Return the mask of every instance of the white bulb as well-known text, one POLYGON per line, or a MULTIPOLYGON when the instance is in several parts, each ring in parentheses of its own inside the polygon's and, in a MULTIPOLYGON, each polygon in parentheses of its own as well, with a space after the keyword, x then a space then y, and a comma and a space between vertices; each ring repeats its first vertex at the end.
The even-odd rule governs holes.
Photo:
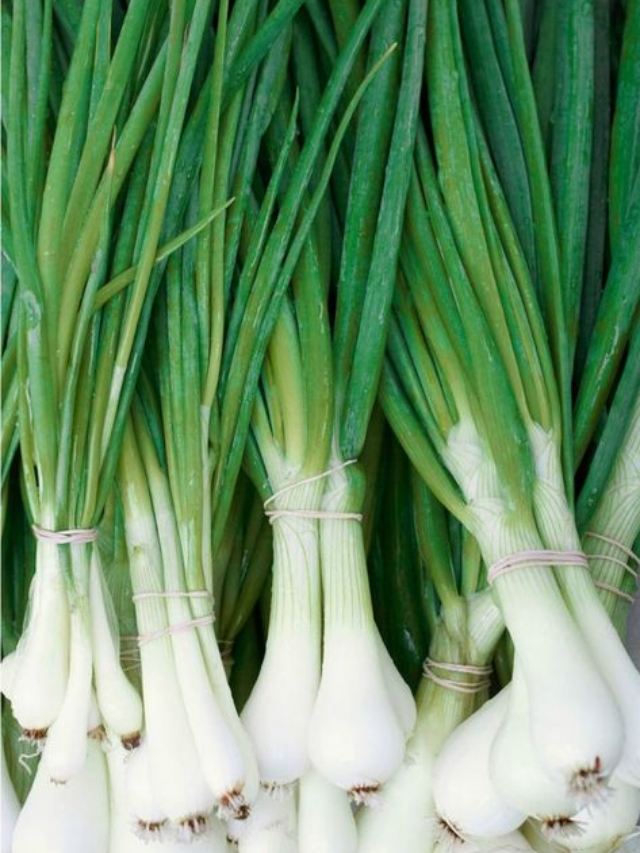
POLYGON ((40 763, 32 788, 20 814, 14 833, 12 853, 95 853, 108 853, 109 837, 109 805, 106 763, 101 743, 89 738, 86 753, 86 760, 82 768, 64 784, 52 783, 45 763, 40 763))
POLYGON ((506 804, 491 782, 489 764, 491 748, 496 735, 506 715, 510 698, 508 687, 485 704, 454 731, 445 744, 436 762, 433 792, 438 815, 451 829, 453 834, 463 837, 489 837, 505 835, 519 827, 527 816, 506 804))

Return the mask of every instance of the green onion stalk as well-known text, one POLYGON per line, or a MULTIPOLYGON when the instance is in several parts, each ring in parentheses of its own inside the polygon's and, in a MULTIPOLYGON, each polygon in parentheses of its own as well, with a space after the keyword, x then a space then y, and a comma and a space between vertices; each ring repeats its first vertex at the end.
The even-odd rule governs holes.
POLYGON ((257 634, 257 609, 261 598, 267 590, 272 558, 272 533, 271 526, 264 514, 263 501, 248 477, 241 471, 229 515, 235 522, 228 525, 223 541, 217 552, 216 575, 222 582, 218 592, 214 594, 217 605, 216 619, 218 640, 227 672, 232 674, 232 688, 237 707, 241 710, 255 681, 260 661, 260 651, 257 634), (245 663, 236 665, 239 654, 245 663))
MULTIPOLYGON (((638 730, 631 708, 640 698, 640 679, 598 600, 597 593, 585 568, 557 571, 558 583, 587 646, 615 699, 624 720, 626 736, 622 763, 615 769, 618 775, 636 785, 638 750, 637 744, 638 730)), ((565 489, 561 461, 562 445, 566 440, 568 425, 564 420, 562 432, 557 415, 555 426, 536 417, 535 408, 528 404, 528 413, 520 402, 533 455, 535 470, 533 505, 537 524, 545 546, 555 551, 580 552, 580 542, 570 500, 571 492, 565 489)), ((528 331, 524 319, 519 321, 520 333, 514 323, 508 337, 513 343, 514 351, 537 351, 542 370, 549 359, 540 329, 540 319, 535 317, 535 305, 530 296, 531 290, 522 275, 520 287, 523 298, 531 304, 528 331)), ((568 269, 562 274, 569 338, 574 349, 577 315, 575 289, 578 285, 571 283, 568 269)), ((576 49, 581 50, 581 37, 589 45, 589 8, 577 10, 569 25, 583 36, 575 36, 576 49)), ((539 393, 539 411, 555 409, 552 377, 547 369, 548 401, 539 393)), ((588 109, 577 105, 577 124, 588 123, 588 109)), ((503 225, 505 251, 514 241, 510 237, 506 216, 503 225)), ((501 327, 497 323, 494 327, 497 343, 501 340, 501 327)), ((580 129, 573 128, 571 132, 582 133, 580 129)), ((496 223, 500 229, 500 220, 497 214, 496 223)), ((519 265, 512 261, 516 273, 519 265)), ((502 285, 506 279, 499 273, 502 285)), ((570 79, 568 85, 570 89, 574 82, 570 79)))
POLYGON ((625 754, 633 754, 633 719, 626 713, 624 730, 621 712, 633 691, 630 663, 599 603, 588 573, 577 566, 557 571, 540 564, 536 551, 580 551, 580 543, 564 489, 561 458, 562 418, 554 371, 538 304, 495 171, 469 100, 455 6, 445 1, 431 4, 427 73, 435 162, 425 135, 419 133, 389 350, 391 356, 382 381, 382 404, 406 450, 436 496, 475 536, 487 567, 524 553, 529 566, 497 574, 493 586, 516 651, 512 693, 493 712, 495 725, 486 729, 483 740, 493 742, 492 750, 478 748, 476 769, 483 785, 491 780, 500 796, 469 813, 447 810, 447 823, 464 836, 505 834, 518 826, 528 814, 562 813, 595 795, 625 754), (597 620, 608 640, 606 667, 599 632, 597 648, 593 623, 597 620), (625 673, 622 682, 613 683, 610 661, 615 659, 625 673), (586 696, 590 696, 591 712, 585 713, 586 696), (526 776, 527 786, 516 784, 526 776))
MULTIPOLYGON (((449 520, 443 508, 434 498, 419 475, 413 474, 414 521, 421 554, 429 582, 422 591, 423 603, 431 628, 429 652, 417 690, 417 719, 402 766, 385 787, 379 808, 365 810, 359 815, 358 826, 360 849, 369 853, 388 850, 393 845, 401 845, 403 850, 431 850, 438 841, 451 835, 448 824, 437 816, 433 791, 435 762, 450 735, 488 696, 492 655, 504 627, 501 614, 490 591, 485 588, 478 549, 470 536, 449 520)), ((454 796, 463 799, 466 792, 457 784, 454 796)), ((477 796, 477 792, 470 788, 469 797, 477 796)))
MULTIPOLYGON (((273 526, 274 558, 269 627, 265 656, 260 674, 242 714, 252 738, 258 759, 263 787, 273 792, 282 785, 294 782, 310 769, 308 749, 309 723, 318 692, 321 660, 321 615, 319 521, 328 465, 332 425, 333 385, 327 296, 329 289, 329 242, 319 208, 317 221, 293 275, 290 297, 285 297, 267 352, 254 411, 246 463, 260 491, 273 526)), ((393 46, 387 46, 355 92, 358 100, 369 85, 374 86, 373 75, 386 73, 384 68, 378 70, 393 46)), ((278 125, 282 134, 285 126, 276 112, 269 134, 272 160, 281 149, 281 138, 274 133, 278 125)), ((332 161, 337 156, 335 141, 328 153, 332 161)), ((320 190, 324 178, 319 172, 320 190)))
MULTIPOLYGON (((18 318, 17 277, 7 252, 2 252, 2 346, 1 379, 3 391, 3 413, 0 442, 2 458, 2 513, 1 530, 4 531, 4 525, 7 508, 7 482, 19 440, 18 429, 18 409, 17 352, 18 337, 16 333, 18 318)), ((3 224, 3 248, 11 239, 7 232, 7 227, 3 224)))
MULTIPOLYGON (((640 290, 638 286, 640 217, 640 183, 638 179, 640 159, 637 128, 638 119, 638 93, 640 89, 638 49, 638 33, 640 29, 640 5, 634 1, 628 5, 625 17, 611 138, 609 170, 609 237, 611 257, 588 346, 585 365, 580 379, 574 413, 576 464, 584 459, 625 361, 630 363, 625 380, 627 414, 640 388, 640 372, 637 366, 637 355, 632 362, 629 355, 637 353, 637 331, 640 306, 640 290)), ((618 417, 618 443, 622 440, 627 421, 618 417)))
POLYGON ((363 474, 356 463, 362 451, 375 396, 384 348, 420 93, 424 46, 425 5, 419 1, 386 6, 375 25, 369 59, 370 66, 396 41, 402 58, 392 58, 376 79, 363 103, 356 136, 337 293, 337 310, 333 338, 334 380, 334 417, 329 460, 321 506, 320 535, 324 629, 321 678, 309 728, 309 755, 316 771, 334 785, 348 791, 356 804, 370 802, 403 761, 406 740, 414 724, 415 708, 406 685, 389 658, 375 626, 367 574, 365 545, 360 520, 364 491, 363 474))
POLYGON ((604 605, 621 635, 625 634, 629 609, 637 591, 638 560, 634 555, 634 545, 640 533, 639 507, 640 503, 638 468, 640 461, 640 396, 636 402, 625 440, 618 449, 611 472, 592 512, 584 526, 582 537, 585 551, 590 561, 590 569, 604 605))
MULTIPOLYGON (((379 0, 368 3, 326 87, 314 124, 284 187, 283 180, 296 129, 298 105, 294 103, 279 155, 259 205, 253 197, 261 135, 268 125, 286 64, 286 21, 257 75, 254 100, 243 87, 224 101, 226 5, 221 3, 212 74, 205 84, 208 97, 202 163, 192 188, 185 191, 187 232, 206 210, 221 210, 232 191, 238 192, 231 207, 199 231, 195 241, 170 257, 153 311, 152 330, 145 350, 136 406, 119 474, 138 623, 146 728, 143 742, 162 819, 139 812, 138 820, 145 831, 155 832, 157 825, 182 834, 196 834, 208 828, 212 809, 245 825, 258 791, 259 775, 254 751, 236 711, 213 627, 213 597, 225 587, 225 577, 219 577, 216 556, 225 545, 229 514, 250 425, 262 362, 288 285, 296 269, 346 128, 366 84, 342 117, 313 195, 302 209, 311 174, 355 55, 377 11, 379 0)), ((137 774, 141 756, 131 763, 131 774, 137 774)))
MULTIPOLYGON (((56 79, 52 62, 53 4, 45 3, 41 19, 39 65, 34 89, 25 51, 32 21, 21 1, 13 9, 7 149, 11 229, 18 279, 17 365, 19 386, 18 423, 25 501, 37 538, 36 566, 27 621, 15 655, 11 683, 7 688, 14 714, 29 736, 45 747, 45 761, 50 777, 64 782, 80 770, 85 760, 93 678, 103 715, 118 736, 135 741, 143 720, 140 699, 119 666, 116 633, 109 619, 98 551, 92 543, 110 486, 119 442, 116 414, 124 405, 121 381, 130 369, 131 339, 135 331, 157 244, 173 163, 171 145, 148 182, 160 189, 141 251, 141 262, 128 305, 108 313, 94 311, 94 299, 112 264, 111 240, 123 242, 122 232, 114 233, 113 208, 135 192, 129 174, 158 104, 164 53, 152 64, 138 52, 148 37, 143 30, 149 4, 143 0, 130 5, 111 58, 109 28, 100 25, 105 11, 97 2, 85 3, 48 147, 49 94, 63 81, 56 79), (71 530, 86 531, 62 545, 55 533, 71 530), (23 113, 32 94, 34 123, 25 121, 23 113), (109 349, 120 347, 116 365, 109 349), (96 388, 99 405, 90 405, 96 388), (133 74, 138 86, 128 85, 133 74)), ((173 127, 182 124, 179 98, 174 106, 173 127)), ((171 104, 169 79, 166 92, 167 109, 171 104)))
POLYGON ((274 549, 270 615, 265 656, 258 679, 241 714, 257 754, 262 784, 269 787, 291 783, 300 778, 309 766, 307 747, 309 720, 316 697, 320 675, 321 611, 318 522, 314 515, 319 509, 324 484, 321 477, 328 463, 332 399, 328 315, 325 297, 329 283, 324 281, 318 264, 317 240, 310 236, 292 280, 292 297, 285 297, 267 352, 255 404, 247 453, 248 465, 271 517, 274 549))
POLYGON ((364 528, 369 566, 369 576, 375 620, 383 641, 404 680, 414 693, 419 683, 431 633, 432 621, 425 591, 431 585, 426 566, 421 558, 414 523, 411 465, 377 406, 372 417, 362 458, 367 484, 363 516, 370 521, 364 528))

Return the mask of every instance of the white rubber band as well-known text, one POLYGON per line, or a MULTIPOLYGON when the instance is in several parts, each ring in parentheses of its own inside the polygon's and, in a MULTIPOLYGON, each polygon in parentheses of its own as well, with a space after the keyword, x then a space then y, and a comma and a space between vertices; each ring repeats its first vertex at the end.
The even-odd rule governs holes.
POLYGON ((433 667, 456 673, 460 673, 480 676, 489 675, 494 671, 492 665, 479 666, 467 664, 446 663, 427 658, 425 662, 425 666, 433 667))
POLYGON ((595 582, 594 584, 596 588, 606 591, 626 601, 631 604, 635 604, 635 597, 619 589, 613 585, 602 582, 595 582))
POLYGON ((281 509, 267 510, 269 505, 282 495, 301 486, 315 482, 325 478, 336 472, 356 463, 358 459, 350 459, 321 473, 295 482, 282 488, 269 497, 264 503, 265 514, 272 525, 275 520, 288 517, 295 518, 303 518, 321 520, 349 520, 359 522, 363 521, 363 515, 359 513, 309 509, 281 509))
POLYGON ((329 476, 333 473, 341 470, 356 463, 358 459, 350 459, 319 474, 297 481, 282 488, 271 495, 264 503, 264 508, 274 501, 282 495, 300 486, 313 483, 329 476))
MULTIPOLYGON (((489 687, 491 682, 487 679, 473 684, 440 677, 433 670, 434 667, 439 667, 447 669, 453 666, 460 666, 458 665, 443 665, 427 659, 423 666, 423 673, 424 677, 441 687, 467 695, 475 695, 489 687)), ((482 674, 488 674, 483 671, 482 674)), ((474 671, 477 668, 473 667, 474 671)))
POLYGON ((184 590, 182 591, 172 591, 150 592, 145 592, 137 593, 132 596, 132 601, 134 602, 142 600, 158 598, 213 598, 212 594, 206 590, 200 590, 192 591, 184 590))
POLYGON ((351 520, 360 522, 364 519, 362 513, 342 512, 337 512, 318 510, 310 510, 283 509, 266 511, 265 514, 272 524, 277 518, 292 517, 323 520, 351 520))
POLYGON ((137 636, 137 642, 140 647, 154 640, 180 633, 196 628, 205 627, 214 623, 214 614, 193 619, 186 622, 168 626, 169 627, 147 634, 137 636))
POLYGON ((612 563, 622 568, 634 578, 637 579, 638 575, 638 572, 622 560, 615 557, 599 553, 597 554, 588 554, 588 560, 600 559, 604 561, 612 563))
MULTIPOLYGON (((617 548, 636 564, 640 570, 640 557, 633 551, 629 548, 616 540, 607 536, 593 532, 585 532, 585 538, 593 538, 604 542, 612 546, 617 548)), ((597 556, 605 559, 604 555, 589 555, 593 557, 597 556)))
POLYGON ((574 566, 588 569, 588 561, 583 552, 574 551, 530 550, 510 555, 499 560, 489 568, 487 578, 490 585, 494 583, 498 578, 513 571, 525 568, 546 567, 574 566))
POLYGON ((58 531, 52 531, 42 528, 33 523, 32 530, 36 538, 45 541, 53 542, 60 545, 69 544, 77 544, 90 543, 96 541, 98 537, 98 533, 97 529, 73 529, 58 531))

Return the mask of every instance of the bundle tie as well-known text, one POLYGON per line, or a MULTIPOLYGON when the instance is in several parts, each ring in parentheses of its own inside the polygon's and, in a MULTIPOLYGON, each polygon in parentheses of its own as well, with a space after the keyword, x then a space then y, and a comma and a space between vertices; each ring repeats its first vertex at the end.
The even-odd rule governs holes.
POLYGON ((487 578, 490 585, 498 578, 513 571, 525 568, 538 567, 578 566, 588 569, 588 560, 582 551, 529 550, 520 552, 504 557, 493 564, 488 571, 487 578))
POLYGON ((70 529, 58 531, 52 531, 33 524, 32 530, 36 538, 43 541, 47 541, 62 545, 71 544, 81 544, 95 542, 98 537, 98 530, 90 528, 88 529, 70 529))
POLYGON ((635 602, 635 597, 619 589, 614 585, 599 581, 593 583, 596 588, 606 591, 624 600, 633 605, 635 602))
POLYGON ((266 511, 265 514, 269 519, 272 524, 276 519, 284 517, 291 517, 326 520, 352 520, 360 522, 364 519, 362 513, 346 512, 337 512, 318 510, 308 510, 282 509, 278 510, 266 511))
POLYGON ((214 623, 215 618, 213 614, 193 619, 185 622, 172 625, 154 632, 142 635, 138 635, 137 640, 139 648, 154 640, 180 633, 196 628, 205 627, 214 623))
POLYGON ((492 666, 477 666, 469 664, 457 664, 441 662, 427 658, 423 665, 423 673, 424 677, 441 687, 467 695, 476 695, 491 685, 490 679, 482 677, 491 675, 492 666), (435 673, 434 669, 442 669, 446 671, 477 676, 484 679, 474 684, 467 683, 441 677, 435 673))
MULTIPOLYGON (((196 628, 205 627, 214 623, 216 617, 212 613, 210 614, 172 625, 147 634, 139 635, 129 638, 137 641, 139 647, 154 640, 180 633, 196 628)), ((214 598, 208 590, 177 590, 175 591, 147 591, 134 594, 131 599, 135 603, 139 601, 157 598, 161 599, 172 598, 214 598)))
POLYGON ((137 593, 132 596, 132 601, 135 602, 142 600, 157 598, 179 598, 183 597, 188 598, 213 598, 212 594, 206 590, 197 590, 193 591, 183 590, 177 591, 165 591, 153 592, 153 591, 137 593))
MULTIPOLYGON (((616 540, 610 537, 600 534, 592 532, 587 532, 584 538, 592 538, 606 543, 616 548, 624 554, 627 558, 631 560, 640 568, 640 558, 632 550, 616 540)), ((588 559, 601 559, 615 564, 621 567, 633 577, 637 579, 638 575, 638 570, 631 567, 624 561, 616 557, 599 553, 588 555, 588 559)))
POLYGON ((280 509, 268 510, 267 507, 281 496, 286 493, 301 486, 313 483, 323 479, 338 471, 356 463, 358 459, 350 459, 319 474, 297 481, 282 488, 272 494, 264 503, 265 515, 272 525, 277 518, 290 517, 325 520, 350 520, 361 522, 364 516, 360 513, 307 509, 280 509))

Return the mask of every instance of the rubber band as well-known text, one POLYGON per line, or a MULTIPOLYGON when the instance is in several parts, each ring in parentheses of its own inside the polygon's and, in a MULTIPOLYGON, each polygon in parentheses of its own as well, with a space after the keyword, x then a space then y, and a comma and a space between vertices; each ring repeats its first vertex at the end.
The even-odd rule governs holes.
POLYGON ((215 618, 213 614, 193 619, 183 623, 172 625, 154 632, 137 636, 138 647, 141 647, 154 640, 180 633, 196 628, 203 627, 213 624, 215 618))
POLYGON ((509 573, 523 568, 542 567, 579 566, 588 569, 589 565, 586 557, 583 552, 577 551, 530 550, 512 554, 497 561, 489 568, 487 578, 489 584, 493 584, 497 578, 509 573))
POLYGON ((362 513, 346 512, 336 512, 320 510, 310 510, 280 509, 276 510, 265 511, 265 515, 269 520, 271 524, 277 519, 285 517, 292 517, 312 519, 331 520, 351 520, 360 522, 364 519, 362 513))
POLYGON ((615 564, 622 568, 636 580, 638 577, 638 572, 622 560, 605 554, 597 553, 599 554, 592 554, 588 555, 588 559, 591 560, 598 559, 615 564))
POLYGON ((183 590, 178 591, 143 592, 132 595, 132 600, 134 603, 138 601, 156 598, 213 598, 212 594, 206 590, 197 590, 193 591, 183 590))
POLYGON ((327 477, 336 472, 356 463, 358 459, 350 459, 321 473, 295 482, 280 489, 271 495, 264 503, 264 508, 274 501, 282 495, 300 486, 313 483, 327 477))
POLYGON ((363 517, 362 513, 309 509, 280 509, 268 510, 267 507, 285 493, 304 485, 316 482, 327 477, 336 472, 356 463, 358 459, 350 459, 321 473, 295 482, 286 486, 272 494, 264 503, 265 514, 271 524, 279 518, 292 517, 322 520, 350 520, 362 523, 363 517))
MULTIPOLYGON (((136 641, 139 647, 153 640, 179 633, 195 628, 207 626, 214 623, 215 618, 214 613, 195 618, 186 622, 173 625, 145 635, 129 635, 123 639, 136 641)), ((175 591, 145 591, 132 595, 133 602, 158 598, 162 599, 171 598, 206 598, 213 599, 212 594, 207 590, 177 590, 175 591)))
MULTIPOLYGON (((585 538, 593 538, 602 541, 615 547, 621 551, 630 559, 637 564, 637 565, 640 570, 640 557, 632 550, 626 546, 614 539, 605 535, 589 531, 590 532, 585 533, 585 538)), ((594 556, 599 556, 603 558, 602 555, 591 555, 594 556)))
POLYGON ((71 544, 81 544, 95 542, 98 537, 98 529, 72 529, 57 531, 51 531, 33 524, 32 530, 36 538, 43 541, 49 541, 60 545, 71 544))
MULTIPOLYGON (((491 684, 490 680, 484 680, 473 684, 445 678, 437 675, 434 671, 434 667, 438 667, 456 672, 462 671, 456 667, 464 666, 466 671, 466 665, 456 664, 442 664, 427 658, 423 665, 423 673, 424 677, 441 687, 467 695, 475 695, 481 692, 491 684)), ((469 664, 469 668, 474 671, 468 674, 483 675, 488 674, 487 669, 491 671, 491 667, 474 667, 469 664)))
POLYGON ((427 658, 425 662, 428 666, 446 670, 452 672, 482 676, 483 675, 490 675, 493 671, 492 665, 479 666, 468 664, 446 663, 427 658))
POLYGON ((635 604, 635 597, 619 589, 613 585, 603 582, 595 582, 594 584, 596 588, 606 591, 626 601, 631 604, 635 604))

